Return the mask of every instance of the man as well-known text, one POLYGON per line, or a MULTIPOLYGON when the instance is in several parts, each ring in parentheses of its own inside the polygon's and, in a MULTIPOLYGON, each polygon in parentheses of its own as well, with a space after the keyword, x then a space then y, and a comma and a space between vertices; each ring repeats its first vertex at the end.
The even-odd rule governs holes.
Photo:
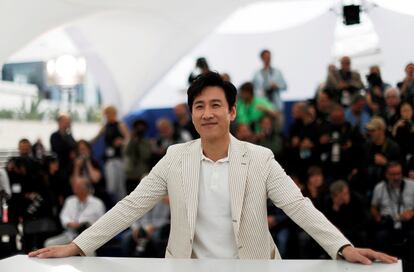
POLYGON ((368 132, 369 138, 368 142, 366 146, 365 155, 365 167, 367 174, 366 182, 368 182, 368 188, 364 188, 369 191, 373 189, 374 185, 379 181, 380 181, 383 174, 384 169, 388 162, 393 161, 401 161, 401 155, 400 148, 397 143, 387 136, 386 135, 386 125, 384 121, 381 117, 375 116, 371 120, 366 127, 368 132))
POLYGON ((244 124, 249 126, 254 132, 258 132, 260 129, 259 123, 261 118, 266 114, 270 115, 277 119, 278 113, 274 110, 271 101, 264 97, 258 97, 254 95, 253 83, 247 82, 240 86, 239 91, 239 98, 237 101, 237 106, 238 112, 236 120, 238 124, 244 124))
POLYGON ((60 245, 71 242, 80 232, 92 224, 102 216, 105 212, 105 207, 102 201, 90 194, 89 181, 83 177, 72 177, 72 188, 74 195, 69 197, 66 199, 62 210, 60 214, 60 221, 65 230, 65 232, 57 236, 49 238, 45 242, 45 246, 60 245))
POLYGON ((70 169, 72 166, 71 164, 74 157, 74 153, 76 148, 76 142, 73 137, 71 133, 71 121, 70 116, 64 113, 60 113, 57 119, 58 125, 58 130, 53 133, 50 137, 50 142, 52 151, 58 156, 59 164, 60 168, 65 171, 68 178, 69 176, 70 169))
POLYGON ((184 103, 183 103, 176 105, 174 108, 174 113, 176 118, 176 122, 174 124, 175 130, 180 134, 190 134, 192 139, 200 138, 191 120, 191 117, 188 110, 188 106, 184 103))
POLYGON ((357 94, 352 98, 350 106, 345 111, 345 117, 348 122, 354 127, 358 128, 358 129, 361 134, 365 134, 366 130, 366 126, 370 120, 371 117, 370 117, 369 113, 365 111, 366 100, 365 96, 364 96, 360 94, 357 94))
POLYGON ((390 133, 392 132, 392 129, 398 120, 399 118, 399 109, 401 102, 401 98, 400 91, 396 88, 391 87, 391 88, 386 89, 384 93, 385 101, 385 106, 380 109, 379 112, 379 116, 381 116, 384 120, 387 126, 387 132, 390 133))
POLYGON ((169 194, 171 213, 171 230, 166 252, 167 258, 229 258, 252 259, 280 259, 279 253, 268 230, 267 205, 267 197, 323 245, 333 259, 339 254, 349 261, 369 264, 374 258, 388 263, 397 262, 396 258, 367 249, 354 248, 350 243, 320 212, 315 209, 309 200, 303 197, 298 188, 273 158, 272 152, 265 148, 239 141, 230 135, 229 126, 236 116, 236 88, 229 82, 223 81, 217 73, 210 72, 194 81, 188 90, 188 103, 192 113, 192 120, 200 135, 200 139, 170 147, 166 154, 130 195, 125 198, 91 227, 66 246, 46 248, 31 252, 29 256, 50 257, 60 257, 80 254, 88 255, 149 210, 166 195, 169 194))
POLYGON ((368 82, 367 95, 367 104, 371 111, 374 115, 378 114, 379 110, 385 106, 384 91, 392 86, 388 83, 383 81, 381 74, 380 68, 378 65, 374 65, 369 68, 369 73, 366 77, 368 82))
POLYGON ((260 57, 263 63, 263 68, 256 72, 253 79, 253 83, 259 97, 266 97, 273 102, 274 106, 277 111, 283 111, 283 102, 279 93, 287 89, 287 85, 283 76, 282 72, 278 69, 271 66, 271 53, 269 50, 265 49, 260 52, 260 57))
POLYGON ((391 162, 386 166, 385 176, 385 180, 377 184, 374 190, 373 195, 371 209, 371 213, 376 225, 375 241, 379 243, 378 247, 384 250, 390 247, 391 244, 395 242, 397 235, 402 235, 402 240, 407 239, 409 243, 413 243, 414 239, 414 182, 409 179, 403 178, 402 171, 402 165, 398 162, 391 162))
POLYGON ((118 120, 116 107, 110 105, 105 107, 103 111, 106 121, 104 125, 101 128, 99 132, 91 142, 91 143, 95 143, 100 137, 104 137, 105 151, 103 158, 105 162, 104 168, 106 184, 106 189, 112 199, 118 201, 123 198, 126 194, 125 177, 123 159, 123 148, 130 138, 130 134, 128 128, 124 122, 118 120))
POLYGON ((414 63, 410 63, 406 65, 405 70, 406 75, 403 81, 399 82, 396 86, 400 86, 401 94, 404 99, 404 100, 408 101, 412 104, 414 93, 414 63))
POLYGON ((336 93, 337 102, 339 102, 345 106, 348 106, 350 102, 351 96, 358 92, 360 90, 364 88, 361 78, 360 74, 356 71, 351 70, 351 60, 349 56, 345 56, 340 59, 341 70, 340 69, 332 74, 329 74, 326 84, 326 89, 332 92, 336 93))
POLYGON ((328 199, 324 209, 324 213, 331 222, 342 232, 353 241, 356 245, 361 246, 365 244, 367 234, 366 229, 368 221, 368 207, 361 196, 355 193, 350 191, 348 184, 342 180, 337 180, 331 184, 329 188, 330 192, 330 198, 328 199))

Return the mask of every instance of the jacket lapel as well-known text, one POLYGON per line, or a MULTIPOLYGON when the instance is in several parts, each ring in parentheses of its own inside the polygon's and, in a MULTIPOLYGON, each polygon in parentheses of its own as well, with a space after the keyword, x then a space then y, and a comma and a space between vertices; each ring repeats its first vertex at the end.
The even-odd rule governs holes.
POLYGON ((191 235, 191 239, 194 237, 195 225, 197 215, 198 203, 199 178, 201 158, 201 145, 200 140, 196 140, 194 144, 189 147, 188 151, 184 154, 182 166, 182 175, 181 179, 183 187, 187 209, 187 213, 191 235))
POLYGON ((245 144, 244 144, 232 136, 231 137, 231 141, 229 159, 229 184, 231 203, 231 207, 232 217, 235 235, 237 240, 240 223, 241 213, 243 204, 245 189, 247 178, 249 160, 245 144))

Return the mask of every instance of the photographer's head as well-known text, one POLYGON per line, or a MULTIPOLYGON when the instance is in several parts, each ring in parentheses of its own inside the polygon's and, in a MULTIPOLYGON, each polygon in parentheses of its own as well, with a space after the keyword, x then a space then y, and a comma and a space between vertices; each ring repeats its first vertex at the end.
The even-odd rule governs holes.
POLYGON ((260 57, 264 65, 264 67, 270 67, 271 61, 271 54, 270 50, 267 49, 263 49, 260 53, 260 57))
POLYGON ((77 142, 77 155, 83 157, 90 157, 90 156, 92 152, 91 145, 85 140, 82 139, 77 142))
POLYGON ((82 202, 84 202, 87 198, 90 193, 90 185, 87 179, 83 177, 77 176, 72 176, 71 181, 72 190, 75 196, 82 202))
POLYGON ((397 188, 400 186, 402 179, 403 176, 402 171, 402 167, 400 163, 396 161, 391 161, 386 165, 385 172, 385 177, 388 183, 391 187, 397 188))
POLYGON ((71 124, 71 120, 70 116, 66 113, 60 112, 57 118, 58 126, 59 131, 64 132, 66 132, 69 128, 70 130, 71 124))
POLYGON ((341 69, 344 72, 350 72, 351 70, 351 60, 349 56, 343 56, 340 61, 341 69))
POLYGON ((371 87, 378 86, 376 87, 381 87, 383 84, 381 76, 380 69, 378 65, 374 65, 370 67, 370 71, 368 75, 366 76, 367 80, 371 86, 371 87))
POLYGON ((330 185, 329 189, 333 202, 338 204, 340 205, 345 204, 349 204, 350 200, 350 192, 348 184, 343 180, 337 180, 330 185))
POLYGON ((138 119, 134 121, 132 126, 133 130, 134 137, 135 136, 140 138, 144 137, 145 134, 148 128, 148 126, 147 122, 143 119, 138 119))
POLYGON ((22 157, 32 156, 32 146, 29 140, 25 138, 24 138, 20 140, 18 144, 19 155, 22 157))
POLYGON ((413 113, 413 109, 410 103, 406 102, 405 102, 401 105, 400 109, 400 113, 401 119, 405 120, 406 121, 410 122, 412 121, 413 113))

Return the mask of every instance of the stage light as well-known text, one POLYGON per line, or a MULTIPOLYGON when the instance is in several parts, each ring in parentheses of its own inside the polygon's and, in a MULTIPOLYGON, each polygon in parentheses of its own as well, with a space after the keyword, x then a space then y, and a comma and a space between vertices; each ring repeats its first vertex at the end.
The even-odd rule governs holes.
POLYGON ((360 6, 358 5, 347 5, 343 6, 343 14, 344 24, 346 25, 350 25, 359 24, 360 22, 360 6))

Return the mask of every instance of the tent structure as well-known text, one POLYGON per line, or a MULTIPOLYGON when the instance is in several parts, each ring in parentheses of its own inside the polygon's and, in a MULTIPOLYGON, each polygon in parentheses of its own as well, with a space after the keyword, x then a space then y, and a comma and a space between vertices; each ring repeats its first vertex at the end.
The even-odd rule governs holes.
MULTIPOLYGON (((4 63, 31 43, 54 31, 63 31, 73 44, 73 50, 86 58, 89 69, 100 86, 104 104, 113 104, 124 114, 139 108, 168 107, 184 100, 183 86, 197 56, 205 56, 211 63, 213 69, 223 72, 229 72, 234 82, 238 84, 251 79, 253 73, 259 66, 258 52, 263 48, 269 48, 274 54, 274 64, 282 69, 288 81, 289 90, 285 95, 285 99, 296 99, 312 95, 319 81, 325 77, 327 65, 333 61, 332 52, 335 25, 338 18, 329 8, 341 1, 322 0, 280 1, 264 1, 271 3, 275 2, 286 3, 296 2, 303 10, 310 10, 310 5, 321 4, 322 8, 300 25, 294 24, 287 29, 269 30, 265 33, 228 33, 215 31, 234 11, 260 1, 253 0, 201 1, 177 0, 172 1, 150 0, 86 0, 0 0, 0 34, 3 41, 0 50, 0 63, 4 63), (182 81, 177 85, 177 77, 182 81)), ((404 76, 403 69, 406 63, 413 59, 413 52, 410 46, 412 37, 407 34, 414 26, 414 17, 392 11, 380 6, 370 10, 369 15, 375 25, 379 37, 382 56, 381 62, 387 79, 393 83, 404 76)), ((377 0, 379 5, 385 2, 377 0)))

